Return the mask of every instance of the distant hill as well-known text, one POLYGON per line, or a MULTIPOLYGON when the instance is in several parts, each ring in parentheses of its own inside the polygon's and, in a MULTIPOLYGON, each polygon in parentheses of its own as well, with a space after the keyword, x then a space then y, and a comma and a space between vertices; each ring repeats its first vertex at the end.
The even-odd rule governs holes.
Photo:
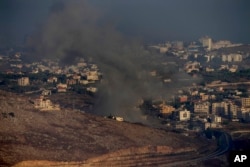
POLYGON ((207 143, 197 138, 197 139, 162 130, 150 128, 142 125, 123 122, 117 122, 117 121, 75 111, 66 110, 46 112, 36 110, 30 102, 28 97, 15 94, 0 90, 0 166, 11 166, 15 164, 18 166, 43 166, 49 166, 54 163, 59 163, 59 165, 70 166, 77 166, 77 162, 82 162, 89 163, 119 155, 137 154, 158 153, 165 154, 173 153, 190 152, 194 153, 196 149, 201 149, 207 143), (19 162, 26 161, 22 163, 19 162))

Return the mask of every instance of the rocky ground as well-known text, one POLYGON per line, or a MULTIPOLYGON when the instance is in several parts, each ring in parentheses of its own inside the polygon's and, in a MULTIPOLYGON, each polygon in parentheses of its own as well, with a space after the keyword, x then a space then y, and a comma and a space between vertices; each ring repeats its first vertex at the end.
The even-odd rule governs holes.
POLYGON ((126 166, 139 166, 138 164, 151 166, 155 162, 159 162, 166 163, 166 156, 178 155, 179 160, 182 156, 187 159, 200 156, 201 152, 208 152, 213 150, 216 146, 214 142, 204 140, 204 139, 183 136, 175 133, 149 127, 138 124, 134 124, 126 122, 121 122, 84 113, 77 111, 63 109, 60 111, 39 111, 34 108, 28 97, 2 91, 0 92, 0 166, 33 166, 49 166, 53 165, 62 166, 81 166, 80 163, 84 166, 92 164, 94 166, 109 166, 113 163, 114 166, 121 166, 116 162, 129 162, 126 166), (132 161, 127 160, 132 159, 132 161))

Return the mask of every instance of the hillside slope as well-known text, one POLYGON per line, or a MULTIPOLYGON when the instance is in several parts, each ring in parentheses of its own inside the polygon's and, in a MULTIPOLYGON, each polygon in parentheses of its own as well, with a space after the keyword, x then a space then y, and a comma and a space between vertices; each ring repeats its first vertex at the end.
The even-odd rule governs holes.
POLYGON ((10 166, 18 163, 22 161, 30 161, 37 160, 61 162, 91 161, 94 157, 100 157, 105 159, 105 155, 113 155, 117 154, 126 155, 131 152, 137 152, 144 148, 149 152, 154 150, 166 153, 176 150, 180 152, 191 151, 198 149, 207 144, 203 141, 196 139, 183 136, 173 133, 140 125, 124 122, 120 122, 75 111, 65 110, 49 112, 39 111, 34 108, 27 97, 6 92, 0 90, 0 166, 10 166), (125 152, 119 152, 119 150, 125 150, 125 152))

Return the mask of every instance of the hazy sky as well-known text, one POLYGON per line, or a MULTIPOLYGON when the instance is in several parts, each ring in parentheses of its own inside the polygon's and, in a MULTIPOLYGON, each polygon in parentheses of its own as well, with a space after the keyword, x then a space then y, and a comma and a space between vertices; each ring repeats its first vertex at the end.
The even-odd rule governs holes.
MULTIPOLYGON (((104 20, 111 22, 116 26, 118 30, 127 35, 134 36, 138 36, 149 42, 154 41, 181 40, 191 41, 196 40, 201 36, 208 35, 217 40, 222 39, 227 39, 235 42, 250 43, 250 0, 91 0, 89 3, 98 9, 103 16, 104 20)), ((3 45, 8 42, 13 43, 23 41, 24 37, 32 33, 35 29, 41 25, 48 15, 51 7, 54 3, 61 0, 0 0, 0 45, 3 45)))

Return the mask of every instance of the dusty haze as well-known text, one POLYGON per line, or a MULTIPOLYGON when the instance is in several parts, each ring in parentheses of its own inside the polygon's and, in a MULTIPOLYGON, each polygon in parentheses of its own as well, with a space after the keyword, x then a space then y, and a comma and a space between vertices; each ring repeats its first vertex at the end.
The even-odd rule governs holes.
MULTIPOLYGON (((166 90, 158 80, 151 77, 147 74, 156 67, 158 62, 151 63, 160 55, 153 55, 144 49, 140 40, 136 39, 126 38, 109 23, 103 22, 102 14, 91 6, 85 1, 59 2, 53 6, 48 20, 42 25, 32 37, 29 42, 29 47, 33 48, 33 57, 43 58, 44 57, 60 59, 62 65, 74 63, 77 57, 82 57, 86 59, 91 58, 99 67, 103 74, 103 80, 98 93, 94 112, 103 115, 113 114, 118 116, 122 116, 131 121, 141 121, 141 112, 135 107, 141 98, 152 98, 162 96, 167 98, 171 96, 178 88, 184 84, 191 84, 189 83, 181 83, 177 86, 174 84, 169 86, 169 89, 166 90)), ((181 76, 186 74, 178 72, 175 68, 168 66, 164 71, 171 71, 171 75, 181 76)))

